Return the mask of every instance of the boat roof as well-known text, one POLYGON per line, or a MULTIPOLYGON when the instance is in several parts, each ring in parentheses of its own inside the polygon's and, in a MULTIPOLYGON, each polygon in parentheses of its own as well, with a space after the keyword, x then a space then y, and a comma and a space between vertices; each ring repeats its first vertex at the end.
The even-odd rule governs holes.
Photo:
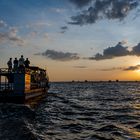
POLYGON ((33 70, 37 70, 46 71, 45 69, 40 68, 36 66, 30 66, 29 69, 33 70))

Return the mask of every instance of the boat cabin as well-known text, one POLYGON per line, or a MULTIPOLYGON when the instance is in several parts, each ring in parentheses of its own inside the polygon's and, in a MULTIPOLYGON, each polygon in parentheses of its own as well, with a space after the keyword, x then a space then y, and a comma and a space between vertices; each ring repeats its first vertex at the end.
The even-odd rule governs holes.
POLYGON ((0 71, 0 101, 8 102, 14 100, 19 100, 19 99, 23 101, 30 98, 35 97, 39 95, 41 95, 47 92, 48 88, 48 84, 49 80, 47 75, 46 70, 42 69, 38 67, 32 66, 28 67, 30 68, 19 69, 15 71, 16 70, 12 70, 10 71, 6 68, 1 68, 0 71), (15 99, 12 99, 13 98, 15 99))

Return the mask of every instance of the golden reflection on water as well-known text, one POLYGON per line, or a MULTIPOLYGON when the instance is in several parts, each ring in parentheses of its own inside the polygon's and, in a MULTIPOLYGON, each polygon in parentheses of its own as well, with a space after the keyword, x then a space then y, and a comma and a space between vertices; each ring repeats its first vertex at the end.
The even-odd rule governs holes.
MULTIPOLYGON (((133 125, 131 128, 126 125, 124 125, 120 124, 119 127, 120 128, 125 131, 125 132, 134 138, 140 138, 140 131, 138 129, 134 128, 133 129, 133 125)), ((130 137, 128 135, 126 136, 130 137)))
MULTIPOLYGON (((133 129, 134 126, 131 127, 133 128, 127 128, 129 127, 124 128, 128 131, 129 134, 136 138, 140 138, 140 129, 134 128, 133 129)), ((140 115, 140 111, 139 113, 140 107, 140 103, 134 103, 133 102, 132 107, 135 111, 136 108, 136 112, 134 112, 134 114, 139 115, 140 115)))
POLYGON ((134 104, 133 103, 133 108, 136 109, 140 109, 140 104, 138 103, 134 104))
POLYGON ((42 96, 38 96, 38 97, 33 98, 26 101, 25 104, 30 106, 31 108, 35 108, 40 104, 38 103, 42 103, 40 102, 46 97, 42 96))
POLYGON ((140 138, 140 131, 138 131, 134 129, 131 131, 131 133, 132 135, 137 138, 140 138))

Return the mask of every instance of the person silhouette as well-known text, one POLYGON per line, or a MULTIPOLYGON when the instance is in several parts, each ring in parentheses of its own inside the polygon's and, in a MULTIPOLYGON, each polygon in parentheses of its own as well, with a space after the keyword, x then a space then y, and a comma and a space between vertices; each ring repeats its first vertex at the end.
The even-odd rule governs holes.
POLYGON ((11 72, 12 70, 12 59, 11 57, 7 63, 8 67, 8 71, 11 72))
POLYGON ((22 72, 24 69, 24 58, 22 54, 21 57, 20 57, 18 62, 19 68, 22 72))
POLYGON ((29 61, 27 57, 26 60, 24 62, 25 68, 29 68, 30 61, 29 61))
POLYGON ((14 67, 14 71, 17 71, 18 67, 18 61, 16 57, 14 61, 13 60, 14 67))

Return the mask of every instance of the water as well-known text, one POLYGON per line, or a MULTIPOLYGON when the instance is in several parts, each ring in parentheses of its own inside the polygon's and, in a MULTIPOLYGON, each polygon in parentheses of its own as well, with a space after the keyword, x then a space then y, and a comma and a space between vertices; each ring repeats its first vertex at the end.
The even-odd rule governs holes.
POLYGON ((41 102, 36 108, 30 108, 29 106, 9 104, 0 104, 0 140, 140 140, 140 83, 130 82, 125 83, 121 82, 117 83, 97 82, 99 83, 52 83, 49 92, 48 97, 41 102))

